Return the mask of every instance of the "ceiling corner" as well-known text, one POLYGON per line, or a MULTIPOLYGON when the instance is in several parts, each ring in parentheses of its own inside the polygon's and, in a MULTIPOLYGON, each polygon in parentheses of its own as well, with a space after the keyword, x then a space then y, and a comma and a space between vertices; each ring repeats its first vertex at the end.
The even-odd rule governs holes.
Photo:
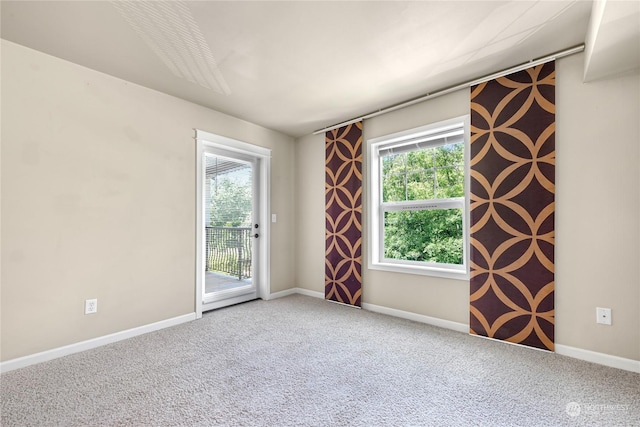
POLYGON ((586 82, 623 73, 640 67, 640 2, 632 1, 595 0, 592 5, 592 10, 585 42, 585 57, 584 80, 586 82))

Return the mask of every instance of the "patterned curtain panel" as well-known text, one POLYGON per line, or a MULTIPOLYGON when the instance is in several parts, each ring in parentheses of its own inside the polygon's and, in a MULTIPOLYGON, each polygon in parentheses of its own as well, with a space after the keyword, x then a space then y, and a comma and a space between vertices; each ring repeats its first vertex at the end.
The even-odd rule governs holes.
POLYGON ((554 351, 554 242, 555 180, 555 63, 551 62, 471 87, 471 238, 470 333, 554 351))
POLYGON ((325 299, 361 307, 361 264, 362 228, 361 224, 362 204, 362 121, 344 127, 326 132, 326 181, 325 188, 326 222, 325 294, 325 299))

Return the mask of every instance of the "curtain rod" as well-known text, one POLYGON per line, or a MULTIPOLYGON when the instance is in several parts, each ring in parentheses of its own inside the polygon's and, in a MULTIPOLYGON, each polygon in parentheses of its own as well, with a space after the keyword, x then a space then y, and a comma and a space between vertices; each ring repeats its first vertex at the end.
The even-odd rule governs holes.
POLYGON ((381 109, 377 111, 346 121, 313 132, 314 135, 322 133, 360 121, 378 116, 422 102, 437 97, 504 76, 535 66, 549 62, 556 59, 572 55, 583 51, 586 45, 582 44, 577 46, 537 59, 488 75, 486 75, 480 78, 455 85, 405 102, 381 109))

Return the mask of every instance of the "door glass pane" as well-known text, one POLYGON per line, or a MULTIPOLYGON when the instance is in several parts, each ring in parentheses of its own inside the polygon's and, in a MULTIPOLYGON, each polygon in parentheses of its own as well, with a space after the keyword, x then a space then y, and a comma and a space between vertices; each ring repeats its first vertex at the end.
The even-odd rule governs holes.
POLYGON ((205 213, 204 218, 206 233, 205 295, 213 294, 252 286, 252 248, 253 240, 252 221, 253 173, 251 164, 218 156, 205 155, 205 213))

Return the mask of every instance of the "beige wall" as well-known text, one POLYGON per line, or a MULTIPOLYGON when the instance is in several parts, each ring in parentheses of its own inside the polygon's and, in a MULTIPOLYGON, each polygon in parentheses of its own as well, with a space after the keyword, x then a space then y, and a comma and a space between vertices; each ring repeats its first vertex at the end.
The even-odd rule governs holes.
POLYGON ((135 85, 2 40, 2 126, 1 181, 2 185, 1 360, 3 361, 193 312, 195 307, 195 147, 193 127, 272 149, 272 212, 278 214, 278 223, 272 225, 271 288, 273 292, 293 287, 293 171, 294 139, 262 127, 135 85), (98 314, 84 316, 83 305, 86 298, 98 298, 98 314))
POLYGON ((325 182, 325 150, 324 135, 310 135, 297 140, 295 152, 295 219, 295 244, 296 250, 295 267, 295 283, 298 287, 324 293, 325 221, 325 200, 324 196, 325 182))
MULTIPOLYGON (((640 77, 638 73, 586 84, 582 83, 584 55, 575 55, 557 61, 557 118, 556 314, 556 343, 631 359, 640 360, 640 153, 640 77), (613 325, 609 327, 595 324, 595 306, 612 308, 613 325)), ((296 283, 299 287, 324 293, 324 214, 316 211, 324 206, 324 135, 311 135, 297 140, 296 155, 296 283)), ((366 247, 363 274, 363 302, 468 324, 469 282, 371 270, 366 268, 366 247)), ((465 114, 469 112, 468 89, 368 120, 364 123, 364 140, 465 114)))
POLYGON ((632 359, 640 360, 640 87, 640 75, 638 71, 624 76, 581 84, 583 55, 576 55, 557 62, 557 126, 556 153, 557 159, 556 270, 556 339, 557 343, 632 359), (612 309, 612 327, 595 324, 595 307, 608 307, 612 309))

